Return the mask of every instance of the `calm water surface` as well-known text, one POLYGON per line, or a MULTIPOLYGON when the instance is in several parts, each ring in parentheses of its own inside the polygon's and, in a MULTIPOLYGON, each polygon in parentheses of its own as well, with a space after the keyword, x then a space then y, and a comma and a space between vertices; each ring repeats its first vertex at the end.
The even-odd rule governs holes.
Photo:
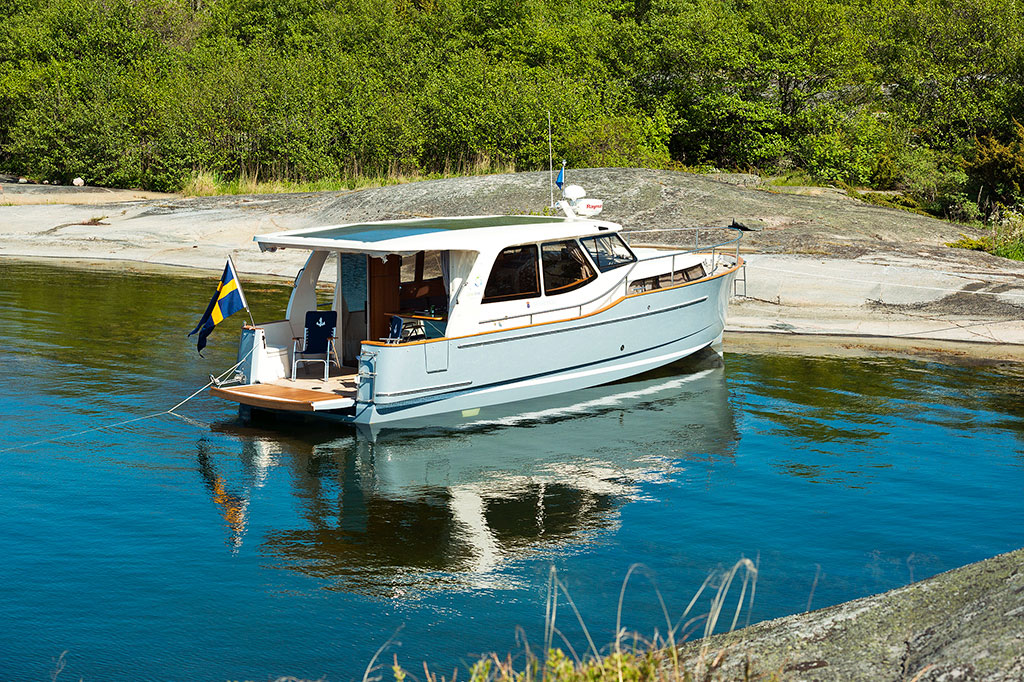
MULTIPOLYGON (((64 679, 265 679, 283 675, 358 680, 377 648, 395 634, 383 657, 447 673, 485 651, 515 652, 518 626, 535 649, 541 645, 549 571, 555 566, 599 646, 613 640, 618 592, 631 564, 646 566, 625 594, 624 625, 645 635, 665 629, 652 580, 677 618, 709 572, 750 556, 761 568, 751 620, 771 618, 872 594, 1023 545, 1024 411, 1019 378, 986 370, 903 360, 821 359, 730 354, 695 359, 653 376, 490 413, 426 432, 381 435, 375 441, 345 428, 239 422, 232 406, 203 395, 179 410, 187 419, 163 416, 103 431, 77 432, 168 408, 234 362, 234 321, 215 331, 204 360, 184 336, 204 309, 217 279, 179 279, 138 274, 66 270, 0 261, 0 486, 4 509, 0 533, 0 678, 49 679, 56 657, 67 650, 64 679)), ((284 289, 249 284, 247 291, 257 319, 276 319, 287 301, 284 289)), ((586 640, 565 607, 557 624, 580 651, 586 640)))

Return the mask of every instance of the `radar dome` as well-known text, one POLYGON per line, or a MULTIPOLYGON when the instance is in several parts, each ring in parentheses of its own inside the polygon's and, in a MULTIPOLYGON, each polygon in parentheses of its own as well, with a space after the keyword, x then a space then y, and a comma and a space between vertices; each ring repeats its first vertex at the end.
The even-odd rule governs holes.
POLYGON ((563 196, 570 201, 576 201, 586 196, 586 192, 580 185, 567 185, 563 192, 563 196))

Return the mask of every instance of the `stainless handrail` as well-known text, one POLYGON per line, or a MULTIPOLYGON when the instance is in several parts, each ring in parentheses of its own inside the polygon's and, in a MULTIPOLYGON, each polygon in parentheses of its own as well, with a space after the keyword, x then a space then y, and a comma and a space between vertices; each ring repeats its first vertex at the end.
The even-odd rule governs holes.
POLYGON ((716 227, 706 226, 704 227, 669 228, 656 228, 640 230, 632 230, 628 232, 619 234, 634 234, 656 232, 676 232, 688 230, 695 230, 695 243, 699 238, 699 230, 731 230, 739 234, 735 238, 710 245, 702 246, 697 243, 694 249, 646 258, 637 262, 644 262, 672 256, 706 251, 710 249, 715 253, 720 248, 735 243, 735 254, 738 263, 739 251, 739 242, 742 238, 743 230, 737 227, 729 226, 722 226, 716 227))
MULTIPOLYGON (((642 230, 632 230, 624 234, 631 234, 653 232, 674 232, 688 230, 695 230, 695 248, 682 251, 675 250, 670 253, 638 259, 629 266, 620 280, 597 296, 584 302, 547 310, 509 315, 502 317, 479 321, 478 324, 486 324, 524 318, 529 318, 528 324, 532 324, 535 315, 556 313, 567 310, 578 309, 579 316, 583 316, 583 308, 607 296, 621 285, 625 284, 623 296, 628 293, 628 279, 638 264, 666 258, 671 258, 670 274, 674 276, 675 270, 675 257, 711 250, 712 258, 712 273, 716 267, 718 249, 735 243, 735 262, 739 263, 739 242, 742 238, 742 229, 735 227, 729 226, 713 227, 658 228, 642 230), (732 239, 705 246, 699 246, 699 230, 734 230, 739 235, 732 239)), ((620 236, 625 233, 619 232, 620 236)))
POLYGON ((730 226, 706 226, 702 227, 670 228, 655 228, 643 230, 632 230, 627 234, 655 232, 675 232, 687 230, 694 230, 697 247, 682 252, 676 251, 667 254, 645 258, 636 262, 646 262, 666 258, 672 258, 671 272, 675 273, 675 257, 700 252, 711 251, 712 259, 712 273, 717 267, 717 260, 719 249, 734 244, 733 252, 734 262, 739 263, 739 242, 742 238, 744 229, 738 227, 730 226), (700 230, 731 230, 737 233, 736 238, 701 247, 698 242, 700 230))

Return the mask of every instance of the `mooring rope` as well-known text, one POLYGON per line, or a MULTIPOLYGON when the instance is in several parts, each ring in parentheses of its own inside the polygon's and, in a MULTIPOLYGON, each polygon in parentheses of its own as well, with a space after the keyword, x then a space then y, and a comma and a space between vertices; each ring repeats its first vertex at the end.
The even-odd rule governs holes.
POLYGON ((16 450, 72 438, 90 433, 112 429, 133 423, 167 415, 172 415, 197 424, 196 422, 174 412, 174 411, 200 394, 211 386, 220 382, 230 373, 237 369, 240 365, 246 361, 255 349, 255 345, 243 358, 230 368, 216 377, 211 376, 211 380, 205 385, 169 409, 121 421, 68 434, 61 435, 50 438, 21 444, 1 449, 0 454, 16 450))

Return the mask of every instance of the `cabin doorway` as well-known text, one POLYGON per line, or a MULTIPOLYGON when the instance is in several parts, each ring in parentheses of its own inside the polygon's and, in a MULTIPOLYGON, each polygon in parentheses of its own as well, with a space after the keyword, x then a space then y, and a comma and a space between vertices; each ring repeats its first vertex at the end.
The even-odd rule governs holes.
POLYGON ((369 336, 370 340, 377 341, 389 337, 390 318, 400 310, 400 295, 402 258, 394 253, 384 258, 368 257, 369 336))

